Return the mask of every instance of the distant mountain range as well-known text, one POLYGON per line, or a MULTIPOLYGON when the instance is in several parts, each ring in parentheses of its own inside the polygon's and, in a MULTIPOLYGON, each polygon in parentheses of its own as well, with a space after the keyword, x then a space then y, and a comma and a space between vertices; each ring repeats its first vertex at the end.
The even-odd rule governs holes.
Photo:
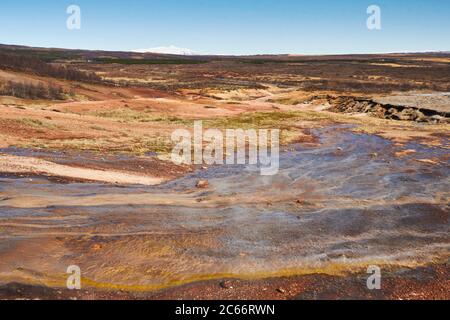
POLYGON ((344 60, 353 59, 357 60, 378 59, 388 59, 394 57, 404 56, 409 57, 415 56, 419 59, 426 56, 431 56, 448 58, 450 51, 411 52, 395 53, 359 54, 310 55, 302 54, 275 54, 237 55, 215 55, 196 52, 190 49, 177 47, 173 45, 127 51, 114 51, 58 48, 38 47, 33 47, 20 45, 0 44, 0 53, 19 54, 32 55, 45 61, 50 62, 58 60, 79 59, 84 59, 93 62, 114 62, 112 61, 104 61, 110 59, 161 59, 165 60, 174 58, 191 61, 208 61, 216 59, 231 59, 248 60, 253 63, 260 63, 269 62, 275 60, 279 62, 320 61, 333 59, 334 60, 344 60))

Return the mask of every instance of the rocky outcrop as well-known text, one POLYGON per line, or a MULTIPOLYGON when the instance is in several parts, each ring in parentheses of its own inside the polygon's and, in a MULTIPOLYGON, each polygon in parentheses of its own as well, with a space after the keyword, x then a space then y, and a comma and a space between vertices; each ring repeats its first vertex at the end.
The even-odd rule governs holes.
POLYGON ((410 121, 430 123, 450 123, 450 112, 438 111, 426 108, 418 108, 414 107, 379 103, 371 99, 348 96, 341 96, 339 97, 329 97, 328 101, 331 106, 330 111, 344 113, 366 113, 372 116, 387 119, 406 121, 410 121))

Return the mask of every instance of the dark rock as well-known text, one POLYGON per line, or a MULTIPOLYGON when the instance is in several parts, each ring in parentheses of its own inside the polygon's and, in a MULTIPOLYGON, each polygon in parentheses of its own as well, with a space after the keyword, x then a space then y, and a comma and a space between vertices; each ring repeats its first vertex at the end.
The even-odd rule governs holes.
POLYGON ((209 186, 209 182, 205 180, 199 180, 196 185, 197 188, 207 188, 209 186))
POLYGON ((225 289, 233 289, 233 287, 230 281, 226 280, 221 282, 220 281, 220 286, 225 289))

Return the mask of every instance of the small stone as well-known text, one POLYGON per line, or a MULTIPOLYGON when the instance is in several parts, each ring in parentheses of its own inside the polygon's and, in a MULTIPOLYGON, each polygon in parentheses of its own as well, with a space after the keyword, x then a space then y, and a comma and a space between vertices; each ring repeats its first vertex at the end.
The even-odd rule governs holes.
POLYGON ((429 122, 429 119, 427 117, 423 116, 422 117, 418 117, 414 120, 419 123, 424 123, 429 122))
POLYGON ((445 118, 439 115, 434 115, 430 117, 430 119, 436 122, 440 122, 445 120, 445 118))
POLYGON ((199 180, 196 185, 197 188, 207 188, 209 185, 208 181, 204 180, 199 180))
POLYGON ((96 251, 102 249, 102 245, 100 244, 95 244, 92 246, 92 250, 96 251))
POLYGON ((314 206, 316 205, 312 202, 306 200, 298 199, 297 201, 296 199, 296 204, 302 206, 314 206))
POLYGON ((282 288, 277 288, 276 290, 280 293, 285 293, 286 291, 282 288))
POLYGON ((233 287, 230 281, 226 280, 221 282, 220 281, 220 286, 225 289, 233 289, 233 287))

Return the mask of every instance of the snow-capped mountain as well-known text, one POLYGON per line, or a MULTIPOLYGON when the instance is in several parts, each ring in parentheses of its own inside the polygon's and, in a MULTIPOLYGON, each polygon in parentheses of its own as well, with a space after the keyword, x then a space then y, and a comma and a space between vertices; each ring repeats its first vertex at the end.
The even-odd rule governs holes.
POLYGON ((190 49, 185 48, 181 48, 171 45, 170 46, 166 46, 151 48, 134 50, 134 52, 143 53, 158 53, 165 54, 184 55, 193 55, 197 54, 190 49))

